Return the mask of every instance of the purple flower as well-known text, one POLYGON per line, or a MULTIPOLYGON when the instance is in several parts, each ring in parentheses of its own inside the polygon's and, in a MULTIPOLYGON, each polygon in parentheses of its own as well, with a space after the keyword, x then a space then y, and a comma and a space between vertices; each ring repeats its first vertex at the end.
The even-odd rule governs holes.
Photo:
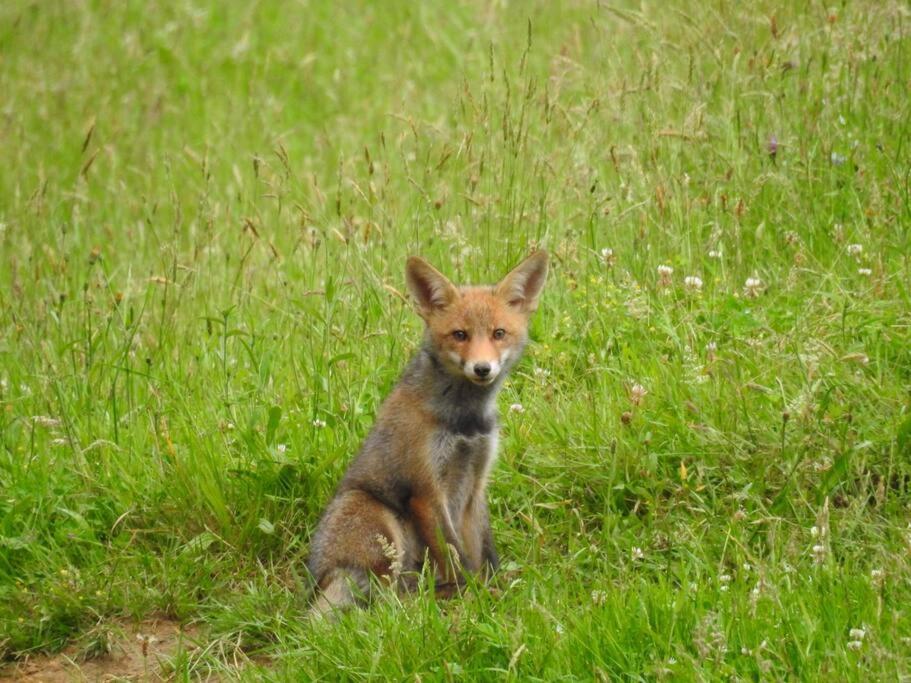
POLYGON ((777 136, 773 135, 769 138, 768 147, 768 152, 770 156, 774 159, 776 156, 778 148, 778 143, 777 136))

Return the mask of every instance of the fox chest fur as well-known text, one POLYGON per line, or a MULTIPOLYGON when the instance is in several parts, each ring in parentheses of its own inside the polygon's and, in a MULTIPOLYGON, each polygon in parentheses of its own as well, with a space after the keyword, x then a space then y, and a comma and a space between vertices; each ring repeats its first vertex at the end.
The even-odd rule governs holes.
POLYGON ((498 427, 493 419, 485 431, 450 431, 450 427, 445 426, 435 431, 431 436, 429 451, 431 467, 445 497, 446 506, 454 522, 459 522, 473 495, 480 495, 485 487, 489 471, 496 459, 498 440, 498 427))

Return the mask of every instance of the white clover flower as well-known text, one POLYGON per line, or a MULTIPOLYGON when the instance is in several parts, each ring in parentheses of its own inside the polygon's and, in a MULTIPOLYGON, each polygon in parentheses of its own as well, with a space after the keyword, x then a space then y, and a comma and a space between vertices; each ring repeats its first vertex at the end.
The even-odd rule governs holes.
POLYGON ((857 272, 858 274, 862 276, 867 277, 871 276, 873 271, 869 268, 859 268, 857 272))
POLYGON ((637 406, 641 404, 648 392, 640 383, 633 383, 629 389, 629 399, 632 404, 637 406))
POLYGON ((715 342, 710 342, 705 346, 706 354, 706 359, 708 362, 712 362, 716 359, 717 345, 715 342))
POLYGON ((847 245, 846 249, 848 253, 853 256, 859 256, 863 251, 863 245, 856 243, 847 245))
POLYGON ((818 527, 814 525, 810 529, 810 533, 811 537, 818 537, 820 532, 818 527))
POLYGON ((660 265, 656 268, 659 275, 659 285, 663 287, 670 286, 672 282, 673 268, 667 265, 660 265))
POLYGON ((723 574, 719 576, 719 582, 723 584, 727 584, 731 582, 732 578, 729 574, 723 574))
POLYGON ((278 444, 277 443, 276 449, 279 454, 283 454, 286 452, 287 448, 286 444, 282 443, 278 444))
POLYGON ((847 643, 847 645, 848 649, 855 650, 859 650, 862 646, 862 641, 852 640, 847 643))
POLYGON ((612 248, 603 248, 600 253, 602 262, 607 266, 613 266, 616 260, 616 257, 612 248))
POLYGON ((631 557, 633 561, 637 561, 644 558, 644 553, 641 547, 633 547, 631 551, 631 557))
POLYGON ((866 633, 864 629, 858 628, 852 628, 849 632, 849 636, 854 640, 858 640, 862 641, 865 637, 866 633))
POLYGON ((312 421, 313 428, 314 427, 320 429, 325 428, 327 423, 324 420, 317 418, 312 421))
POLYGON ((514 403, 509 406, 509 411, 515 413, 524 413, 524 406, 519 403, 514 403))
POLYGON ((713 249, 708 252, 708 256, 710 259, 714 259, 718 260, 722 258, 722 251, 713 249))
POLYGON ((756 277, 751 277, 746 279, 744 287, 744 294, 749 298, 755 298, 760 295, 764 286, 760 278, 756 277))
POLYGON ((687 289, 697 292, 701 290, 703 286, 703 282, 701 278, 697 276, 686 276, 684 280, 684 284, 687 289))
POLYGON ((533 371, 535 376, 540 379, 544 379, 550 375, 550 371, 546 369, 536 366, 533 371))

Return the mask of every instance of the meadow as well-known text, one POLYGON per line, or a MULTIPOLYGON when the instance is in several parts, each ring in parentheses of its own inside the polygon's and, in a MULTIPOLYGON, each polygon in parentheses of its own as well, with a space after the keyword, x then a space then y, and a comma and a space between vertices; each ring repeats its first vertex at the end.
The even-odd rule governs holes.
POLYGON ((911 664, 911 11, 904 2, 549 2, 476 1, 415 3, 10 1, 0 5, 0 564, 0 674, 14 677, 28 659, 65 651, 75 667, 103 660, 131 625, 164 618, 188 631, 180 646, 145 671, 148 677, 295 680, 910 679, 911 664), (536 246, 551 251, 552 268, 526 355, 499 397, 504 434, 490 489, 493 530, 504 566, 490 585, 472 584, 459 599, 382 594, 371 607, 316 626, 304 619, 312 586, 304 564, 315 522, 422 334, 404 287, 404 259, 420 253, 457 282, 493 282, 536 246))

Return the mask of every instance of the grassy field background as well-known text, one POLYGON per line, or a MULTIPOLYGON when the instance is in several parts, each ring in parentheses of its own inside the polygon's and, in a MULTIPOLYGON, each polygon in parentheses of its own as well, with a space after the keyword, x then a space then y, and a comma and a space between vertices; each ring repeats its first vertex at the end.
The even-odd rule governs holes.
POLYGON ((197 647, 179 651, 164 671, 172 676, 386 679, 798 678, 891 679, 911 677, 911 138, 911 12, 903 2, 504 2, 415 3, 15 2, 0 5, 0 588, 0 661, 74 645, 87 658, 107 649, 113 624, 163 615, 195 628, 197 647), (384 596, 372 607, 318 627, 303 619, 311 586, 303 563, 316 520, 420 336, 420 322, 403 296, 405 256, 421 253, 459 282, 494 281, 536 245, 551 250, 554 264, 527 354, 500 396, 504 432, 490 490, 494 532, 505 565, 493 587, 473 586, 461 600, 384 596))

